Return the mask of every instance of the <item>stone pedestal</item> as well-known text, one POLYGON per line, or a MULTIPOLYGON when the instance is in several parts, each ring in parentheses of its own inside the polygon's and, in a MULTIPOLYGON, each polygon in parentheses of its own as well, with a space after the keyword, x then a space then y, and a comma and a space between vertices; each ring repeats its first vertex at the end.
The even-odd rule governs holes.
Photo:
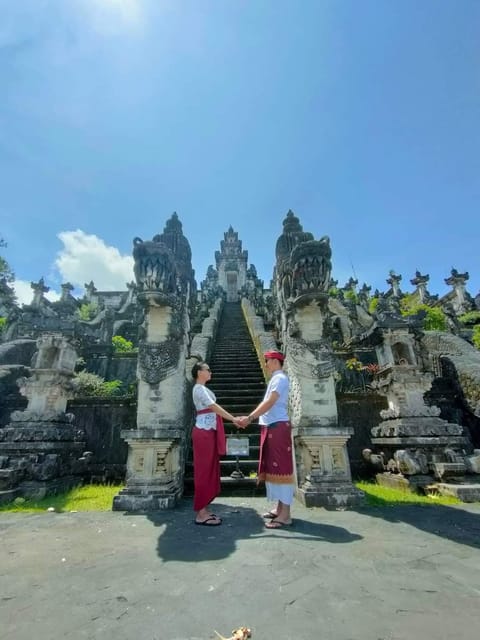
POLYGON ((296 432, 294 439, 298 478, 297 498, 308 507, 318 506, 329 507, 338 507, 358 505, 362 502, 364 494, 353 486, 352 481, 346 444, 353 430, 345 430, 341 434, 331 429, 314 428, 309 430, 303 429, 301 433, 296 432))
POLYGON ((81 460, 85 448, 84 433, 71 423, 72 414, 65 414, 63 420, 57 419, 55 423, 37 420, 22 421, 17 418, 22 416, 22 412, 14 412, 11 423, 0 431, 0 490, 18 490, 21 496, 31 498, 40 499, 49 494, 62 493, 81 483, 81 474, 83 467, 81 460))
POLYGON ((175 507, 182 494, 183 488, 183 479, 180 466, 182 438, 182 433, 178 431, 172 431, 169 438, 165 438, 165 432, 153 429, 139 429, 135 431, 122 431, 122 437, 128 442, 129 450, 127 468, 127 487, 114 498, 112 510, 134 511, 167 509, 175 507))

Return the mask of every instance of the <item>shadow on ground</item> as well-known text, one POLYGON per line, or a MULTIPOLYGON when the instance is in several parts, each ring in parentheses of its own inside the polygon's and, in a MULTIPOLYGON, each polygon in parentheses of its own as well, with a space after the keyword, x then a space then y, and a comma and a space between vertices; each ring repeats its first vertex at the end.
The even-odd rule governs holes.
POLYGON ((194 514, 189 503, 182 503, 174 510, 143 514, 160 530, 157 546, 158 556, 164 561, 197 562, 224 559, 236 551, 238 542, 244 540, 256 540, 267 538, 299 539, 306 541, 320 541, 334 543, 350 543, 362 539, 362 536, 350 532, 345 528, 313 522, 307 520, 295 518, 291 527, 273 531, 265 528, 265 521, 253 508, 242 506, 235 506, 214 502, 214 511, 223 521, 223 525, 215 527, 201 526, 194 525, 194 514))
POLYGON ((398 505, 392 506, 391 503, 385 502, 385 506, 360 507, 356 509, 358 512, 394 523, 403 522, 428 533, 442 537, 451 541, 480 549, 480 513, 471 511, 466 507, 461 507, 441 505, 398 505))

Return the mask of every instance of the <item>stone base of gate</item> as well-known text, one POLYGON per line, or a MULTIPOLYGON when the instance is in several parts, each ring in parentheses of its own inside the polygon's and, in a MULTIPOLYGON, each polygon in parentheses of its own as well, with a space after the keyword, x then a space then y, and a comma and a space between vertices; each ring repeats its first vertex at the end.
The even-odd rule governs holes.
POLYGON ((306 482, 303 487, 297 488, 296 498, 307 507, 319 507, 332 508, 351 507, 361 505, 364 500, 364 493, 353 486, 352 482, 333 483, 327 482, 319 485, 317 484, 309 486, 306 482))

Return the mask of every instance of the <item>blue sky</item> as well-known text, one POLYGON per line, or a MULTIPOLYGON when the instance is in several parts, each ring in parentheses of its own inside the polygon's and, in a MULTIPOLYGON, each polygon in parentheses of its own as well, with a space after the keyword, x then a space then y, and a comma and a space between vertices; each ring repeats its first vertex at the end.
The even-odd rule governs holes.
POLYGON ((333 252, 333 275, 342 284, 352 275, 384 291, 390 268, 403 275, 403 289, 408 291, 416 268, 431 275, 430 292, 444 294, 448 289, 443 281, 452 266, 471 273, 468 289, 474 296, 480 289, 478 249, 480 224, 480 2, 476 0, 188 0, 0 0, 0 233, 9 243, 3 254, 17 273, 19 292, 43 275, 54 290, 67 279, 78 287, 92 278, 100 288, 121 288, 130 279, 132 238, 152 239, 173 211, 177 211, 192 249, 197 282, 201 282, 228 225, 234 226, 266 286, 272 275, 275 245, 286 213, 291 207, 316 239, 329 234, 333 252))

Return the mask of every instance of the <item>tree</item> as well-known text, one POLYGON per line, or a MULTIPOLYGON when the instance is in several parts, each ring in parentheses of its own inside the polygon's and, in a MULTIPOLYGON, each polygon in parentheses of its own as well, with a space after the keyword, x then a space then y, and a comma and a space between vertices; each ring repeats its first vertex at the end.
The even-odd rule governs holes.
MULTIPOLYGON (((0 255, 0 280, 5 279, 6 282, 9 283, 13 282, 15 279, 15 275, 12 269, 4 257, 0 255)), ((6 248, 7 244, 4 239, 0 236, 0 248, 6 248)))

